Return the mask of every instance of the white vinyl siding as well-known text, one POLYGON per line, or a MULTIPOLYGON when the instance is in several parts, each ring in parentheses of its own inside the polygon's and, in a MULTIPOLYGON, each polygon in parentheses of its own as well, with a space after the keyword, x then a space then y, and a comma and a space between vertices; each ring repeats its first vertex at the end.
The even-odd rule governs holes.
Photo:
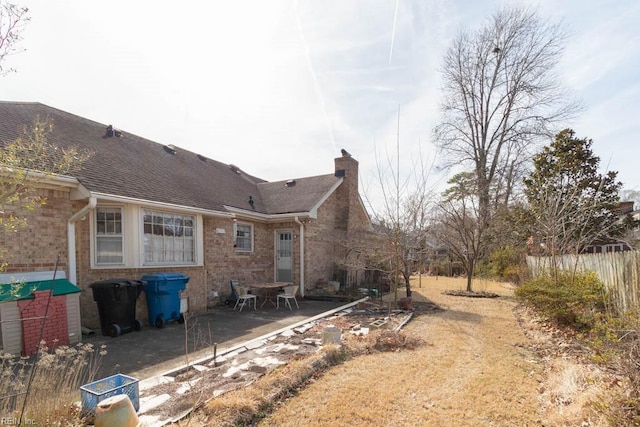
POLYGON ((20 311, 16 301, 11 301, 0 303, 0 314, 2 335, 2 350, 6 353, 17 355, 21 354, 23 345, 22 340, 22 324, 20 311))
POLYGON ((66 295, 67 320, 69 339, 69 344, 75 344, 81 341, 82 335, 80 309, 80 301, 79 303, 80 292, 66 295))

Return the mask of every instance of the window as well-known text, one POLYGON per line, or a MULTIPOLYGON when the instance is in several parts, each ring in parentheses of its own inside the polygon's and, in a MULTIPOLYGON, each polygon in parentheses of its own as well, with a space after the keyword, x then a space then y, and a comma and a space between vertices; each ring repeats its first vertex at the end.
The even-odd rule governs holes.
POLYGON ((95 261, 97 265, 104 265, 123 264, 124 260, 123 251, 123 243, 122 208, 116 207, 96 207, 95 224, 95 261))
POLYGON ((246 224, 237 224, 236 229, 236 251, 243 252, 253 252, 253 242, 252 233, 253 229, 252 225, 246 224))
POLYGON ((144 264, 190 264, 195 263, 195 216, 176 214, 150 210, 143 210, 143 219, 144 257, 144 264))

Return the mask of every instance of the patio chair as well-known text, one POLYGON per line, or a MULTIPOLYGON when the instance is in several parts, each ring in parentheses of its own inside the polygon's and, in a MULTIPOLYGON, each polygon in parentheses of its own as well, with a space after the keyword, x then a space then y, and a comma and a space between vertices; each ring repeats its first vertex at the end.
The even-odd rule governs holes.
POLYGON ((233 303, 235 309, 235 303, 237 302, 238 296, 237 292, 235 287, 240 283, 237 279, 231 279, 230 282, 230 289, 231 293, 230 294, 226 299, 224 303, 226 304, 224 305, 229 305, 233 303))
POLYGON ((253 300, 254 310, 258 309, 256 308, 257 303, 257 296, 248 293, 248 288, 238 285, 238 281, 232 281, 230 285, 234 288, 237 295, 236 303, 234 307, 234 311, 239 305, 240 307, 239 312, 241 312, 246 302, 250 307, 253 300))
POLYGON ((279 309, 279 303, 280 299, 284 299, 285 305, 289 307, 292 311, 292 307, 290 301, 292 298, 299 310, 299 306, 297 302, 296 295, 299 285, 292 285, 283 287, 284 293, 277 295, 277 301, 276 308, 279 309))

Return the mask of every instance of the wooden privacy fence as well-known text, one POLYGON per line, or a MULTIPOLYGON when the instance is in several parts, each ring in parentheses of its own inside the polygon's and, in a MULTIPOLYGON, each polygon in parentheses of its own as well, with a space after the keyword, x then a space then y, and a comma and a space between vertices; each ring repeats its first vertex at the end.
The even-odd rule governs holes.
MULTIPOLYGON (((619 252, 596 254, 566 255, 557 257, 556 261, 560 270, 572 271, 576 269, 581 272, 592 271, 598 275, 611 295, 612 302, 620 312, 640 306, 640 251, 619 252)), ((551 257, 539 257, 527 256, 527 263, 534 277, 550 270, 551 257)))

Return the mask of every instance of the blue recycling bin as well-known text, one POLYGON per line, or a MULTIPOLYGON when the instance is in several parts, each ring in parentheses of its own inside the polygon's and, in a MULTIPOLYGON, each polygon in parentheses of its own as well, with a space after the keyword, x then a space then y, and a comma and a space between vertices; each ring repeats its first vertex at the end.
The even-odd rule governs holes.
POLYGON ((163 328, 167 322, 176 321, 180 323, 184 323, 184 318, 180 311, 180 293, 185 290, 189 277, 181 273, 153 273, 142 277, 149 315, 149 323, 159 328, 163 328))

